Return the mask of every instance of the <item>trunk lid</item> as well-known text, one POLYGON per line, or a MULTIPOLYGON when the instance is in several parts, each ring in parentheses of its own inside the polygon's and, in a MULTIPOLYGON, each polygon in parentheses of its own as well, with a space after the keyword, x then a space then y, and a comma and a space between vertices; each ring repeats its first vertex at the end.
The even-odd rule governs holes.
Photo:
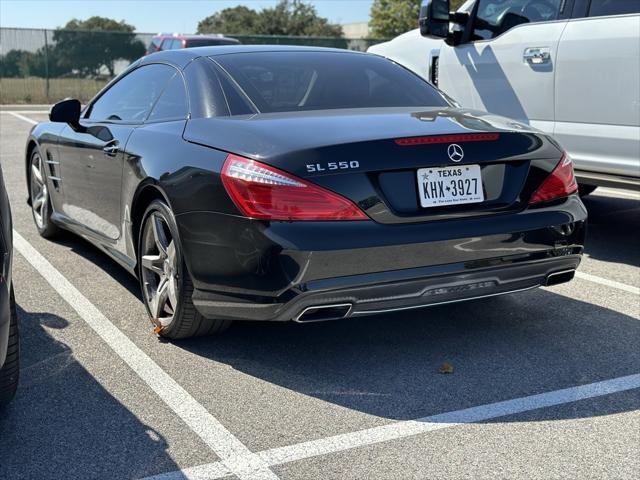
POLYGON ((354 201, 375 220, 382 223, 414 222, 462 216, 494 214, 523 208, 528 197, 563 154, 558 146, 544 135, 527 126, 495 115, 451 108, 435 108, 418 111, 413 108, 384 108, 378 109, 337 110, 198 119, 189 121, 184 134, 186 140, 258 160, 328 188, 354 201), (476 165, 480 168, 483 202, 426 207, 421 206, 418 170, 426 168, 455 167, 468 168, 476 165), (451 144, 457 145, 464 154, 456 163, 449 155, 451 144))

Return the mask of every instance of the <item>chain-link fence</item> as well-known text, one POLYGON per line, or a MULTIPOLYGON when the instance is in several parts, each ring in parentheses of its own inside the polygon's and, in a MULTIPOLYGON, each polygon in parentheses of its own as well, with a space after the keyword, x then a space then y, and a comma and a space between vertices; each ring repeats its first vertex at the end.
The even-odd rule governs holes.
MULTIPOLYGON (((74 97, 86 102, 108 81, 123 70, 135 59, 145 54, 154 34, 95 31, 0 28, 0 103, 50 103, 66 97, 74 97)), ((384 40, 306 37, 228 35, 245 44, 305 45, 330 47, 364 51, 371 45, 384 40)))

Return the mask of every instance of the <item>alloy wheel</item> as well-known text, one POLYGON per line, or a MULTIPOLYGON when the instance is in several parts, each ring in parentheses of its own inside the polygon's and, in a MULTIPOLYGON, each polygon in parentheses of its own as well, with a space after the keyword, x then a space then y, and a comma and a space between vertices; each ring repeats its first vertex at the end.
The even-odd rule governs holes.
POLYGON ((178 304, 178 257, 175 243, 166 220, 160 212, 154 210, 147 218, 144 227, 141 245, 141 271, 143 287, 143 293, 152 318, 163 327, 170 325, 173 320, 178 304))
POLYGON ((32 155, 30 180, 31 190, 31 199, 33 215, 36 223, 39 229, 45 228, 45 223, 47 216, 47 211, 49 203, 48 195, 48 191, 45 179, 44 163, 40 155, 37 152, 32 155))

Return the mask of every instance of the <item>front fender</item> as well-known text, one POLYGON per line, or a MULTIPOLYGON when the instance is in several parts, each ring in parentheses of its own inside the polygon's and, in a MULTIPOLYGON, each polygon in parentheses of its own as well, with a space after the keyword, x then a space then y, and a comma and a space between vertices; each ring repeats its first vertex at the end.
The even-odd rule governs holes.
POLYGON ((47 158, 51 157, 53 159, 59 160, 59 154, 58 147, 60 135, 67 124, 48 122, 43 122, 35 125, 30 130, 25 147, 25 178, 27 185, 27 192, 29 192, 30 186, 30 167, 29 162, 33 149, 36 148, 47 158))

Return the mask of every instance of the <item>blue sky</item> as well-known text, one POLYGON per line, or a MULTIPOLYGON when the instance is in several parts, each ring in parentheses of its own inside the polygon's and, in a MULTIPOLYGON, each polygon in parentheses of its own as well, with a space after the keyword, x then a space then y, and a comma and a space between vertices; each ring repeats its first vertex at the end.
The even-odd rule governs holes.
MULTIPOLYGON (((133 24, 139 32, 177 32, 188 33, 195 32, 199 20, 217 11, 242 4, 254 9, 272 6, 277 2, 272 0, 229 1, 223 0, 37 0, 0 0, 0 27, 53 28, 63 25, 73 17, 84 19, 94 15, 107 16, 133 24)), ((318 13, 334 23, 348 23, 368 20, 372 0, 317 0, 309 2, 315 5, 318 13)))

